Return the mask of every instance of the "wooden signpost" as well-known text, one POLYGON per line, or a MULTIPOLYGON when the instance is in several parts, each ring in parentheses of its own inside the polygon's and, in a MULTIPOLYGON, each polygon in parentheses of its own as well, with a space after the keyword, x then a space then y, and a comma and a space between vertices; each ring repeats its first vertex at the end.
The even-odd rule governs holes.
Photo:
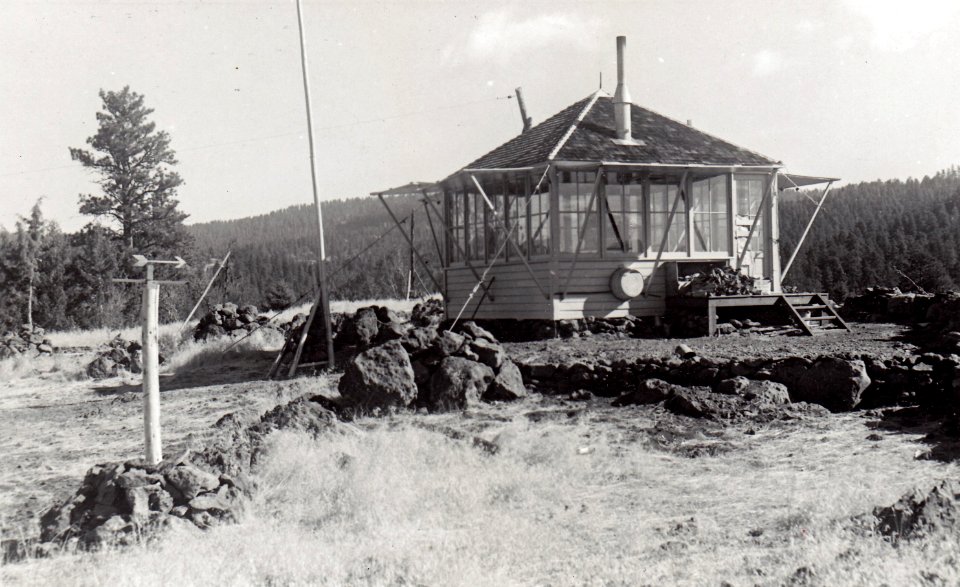
POLYGON ((148 260, 144 255, 133 255, 135 267, 146 267, 146 279, 113 279, 116 283, 141 283, 145 285, 142 297, 142 363, 143 409, 145 449, 144 456, 146 463, 153 465, 158 464, 162 459, 160 419, 158 333, 158 314, 159 292, 161 284, 177 285, 187 283, 183 281, 154 280, 154 266, 161 264, 173 265, 177 269, 184 267, 187 263, 178 256, 173 260, 148 260))

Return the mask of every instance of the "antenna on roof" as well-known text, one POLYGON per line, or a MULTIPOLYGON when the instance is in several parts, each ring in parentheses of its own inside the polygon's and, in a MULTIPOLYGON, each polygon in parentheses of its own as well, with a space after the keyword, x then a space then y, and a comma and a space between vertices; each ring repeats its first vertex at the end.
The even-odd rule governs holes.
POLYGON ((526 132, 530 130, 532 126, 532 118, 527 116, 525 105, 522 94, 522 88, 518 86, 515 90, 516 96, 518 103, 523 124, 523 132, 526 132))
POLYGON ((602 89, 602 71, 600 71, 599 74, 599 89, 602 89))

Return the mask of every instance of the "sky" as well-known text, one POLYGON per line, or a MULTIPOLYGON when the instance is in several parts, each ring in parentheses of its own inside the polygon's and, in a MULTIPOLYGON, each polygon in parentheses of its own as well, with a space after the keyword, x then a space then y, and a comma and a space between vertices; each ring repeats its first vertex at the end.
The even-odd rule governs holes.
MULTIPOLYGON (((960 162, 960 3, 950 1, 832 0, 513 1, 303 1, 321 199, 351 198, 409 182, 440 180, 519 133, 522 123, 513 93, 521 85, 528 112, 537 123, 596 90, 600 82, 611 95, 616 85, 616 35, 627 35, 626 78, 635 103, 780 161, 793 173, 840 177, 846 182, 925 176, 960 162)), ((0 0, 0 227, 10 230, 40 197, 44 214, 72 232, 92 219, 78 213, 79 194, 97 193, 96 177, 70 159, 68 147, 82 147, 95 132, 100 90, 131 89, 144 95, 158 127, 170 133, 185 183, 177 193, 188 223, 244 217, 312 201, 295 0, 156 0, 42 1, 0 0)))

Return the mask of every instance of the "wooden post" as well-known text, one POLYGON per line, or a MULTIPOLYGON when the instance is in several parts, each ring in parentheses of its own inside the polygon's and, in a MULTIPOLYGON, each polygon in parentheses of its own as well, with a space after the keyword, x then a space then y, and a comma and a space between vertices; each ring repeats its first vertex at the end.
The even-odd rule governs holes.
MULTIPOLYGON (((335 361, 331 320, 329 302, 329 293, 326 275, 324 234, 321 205, 319 201, 317 181, 316 158, 313 131, 309 81, 301 1, 297 0, 297 14, 302 72, 306 110, 312 189, 317 221, 318 239, 318 259, 319 303, 321 307, 324 324, 328 364, 328 368, 332 370, 335 361)), ((291 374, 295 373, 296 365, 296 360, 291 369, 291 374)), ((304 326, 305 332, 311 327, 309 323, 304 326)))
POLYGON ((150 465, 158 464, 162 459, 160 416, 158 342, 158 320, 159 284, 154 281, 154 265, 149 263, 146 267, 146 282, 143 290, 142 307, 142 357, 143 377, 142 381, 143 391, 143 420, 144 424, 145 460, 150 465))
POLYGON ((201 304, 206 295, 208 294, 213 284, 229 258, 232 251, 228 251, 224 258, 220 262, 218 267, 214 274, 211 278, 202 294, 182 324, 179 330, 181 332, 185 329, 188 323, 201 304))
POLYGON ((786 264, 786 266, 782 269, 780 279, 784 279, 789 271, 813 224, 822 207, 831 188, 833 182, 831 181, 824 190, 820 200, 817 205, 802 234, 794 250, 786 264))
POLYGON ((184 284, 184 281, 162 281, 154 279, 154 264, 171 264, 179 269, 185 265, 185 261, 177 256, 174 261, 148 260, 144 255, 134 255, 134 267, 145 267, 146 273, 145 279, 114 279, 115 282, 144 284, 141 313, 142 326, 141 341, 144 436, 144 459, 148 464, 157 465, 162 459, 160 415, 159 379, 158 313, 160 284, 184 284))
POLYGON ((406 300, 410 300, 413 282, 412 282, 414 270, 414 257, 413 250, 414 236, 415 214, 411 213, 410 217, 411 221, 410 226, 410 239, 408 271, 407 289, 406 296, 406 300))

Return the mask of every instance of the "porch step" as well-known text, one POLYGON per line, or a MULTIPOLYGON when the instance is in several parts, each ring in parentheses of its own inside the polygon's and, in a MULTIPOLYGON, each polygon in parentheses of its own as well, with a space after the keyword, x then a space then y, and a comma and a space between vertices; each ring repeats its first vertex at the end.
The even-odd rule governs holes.
POLYGON ((787 311, 789 316, 805 334, 813 336, 815 332, 823 332, 833 330, 850 330, 848 326, 838 314, 823 294, 812 294, 808 299, 810 303, 794 305, 789 296, 781 296, 780 305, 787 311), (818 315, 801 315, 800 312, 809 313, 815 313, 818 315))

